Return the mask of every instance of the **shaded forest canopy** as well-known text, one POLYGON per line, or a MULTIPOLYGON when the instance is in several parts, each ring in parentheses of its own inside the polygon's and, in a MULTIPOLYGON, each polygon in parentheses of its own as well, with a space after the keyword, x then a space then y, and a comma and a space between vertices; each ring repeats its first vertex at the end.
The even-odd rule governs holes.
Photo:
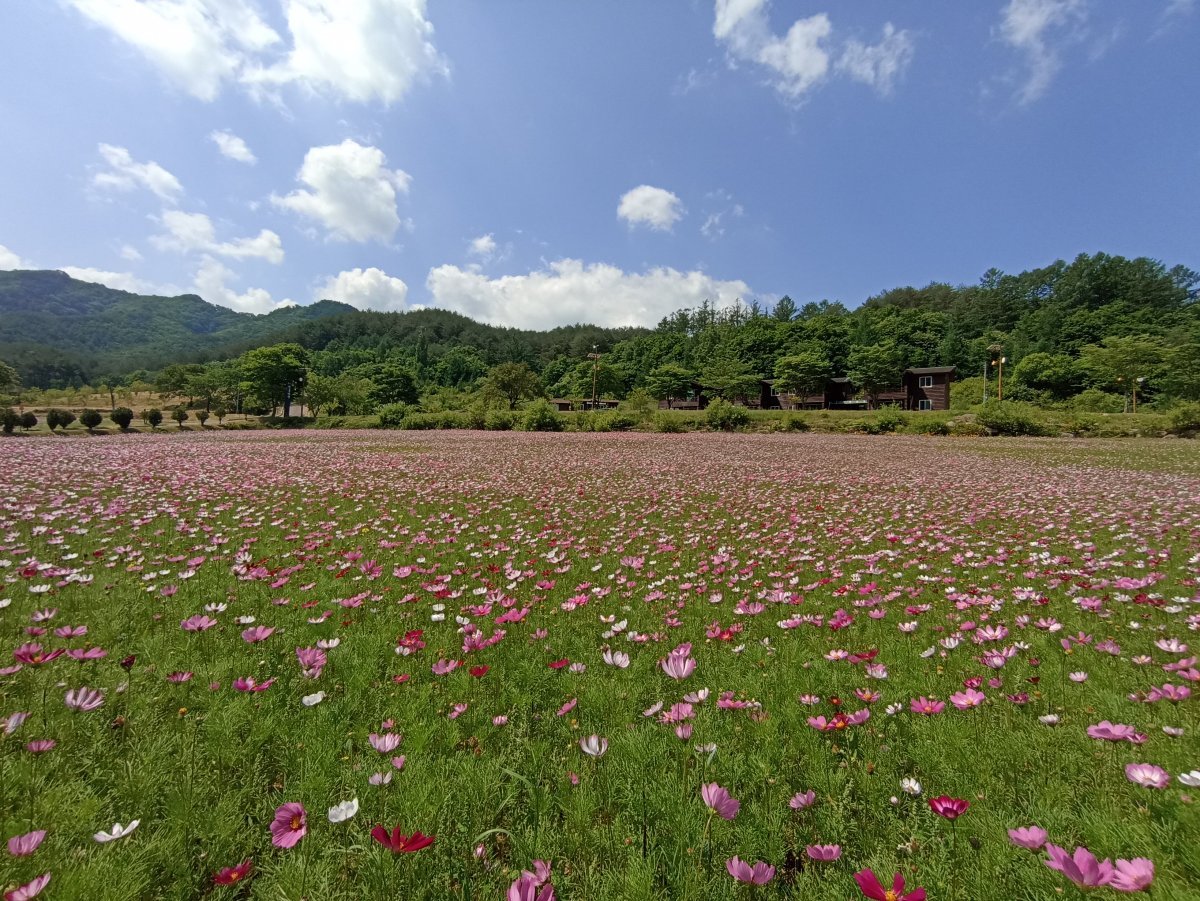
MULTIPOLYGON (((1011 366, 1033 356, 1047 371, 1079 358, 1084 349, 1120 339, 1144 336, 1164 351, 1200 345, 1199 275, 1186 267, 1096 253, 1011 275, 991 269, 974 285, 931 284, 921 288, 901 287, 870 297, 853 309, 829 300, 798 305, 786 296, 768 308, 753 302, 720 309, 708 303, 669 315, 652 329, 573 325, 540 332, 491 326, 448 311, 431 309, 397 313, 360 312, 331 300, 254 316, 212 305, 195 296, 146 297, 72 279, 60 272, 0 271, 0 358, 13 365, 27 387, 58 387, 142 377, 171 364, 231 359, 264 344, 296 343, 308 351, 311 370, 329 376, 358 367, 386 363, 406 366, 420 386, 468 387, 500 362, 528 363, 549 393, 576 391, 582 374, 592 373, 585 356, 596 346, 602 352, 606 390, 617 395, 642 386, 665 364, 697 372, 722 363, 758 377, 772 377, 781 358, 812 353, 824 359, 834 374, 845 373, 856 350, 882 347, 897 366, 955 365, 961 377, 979 373, 999 343, 1011 366)), ((1081 389, 1082 378, 1059 372, 1061 395, 1081 389)), ((1038 375, 1047 386, 1057 377, 1050 371, 1038 375)))

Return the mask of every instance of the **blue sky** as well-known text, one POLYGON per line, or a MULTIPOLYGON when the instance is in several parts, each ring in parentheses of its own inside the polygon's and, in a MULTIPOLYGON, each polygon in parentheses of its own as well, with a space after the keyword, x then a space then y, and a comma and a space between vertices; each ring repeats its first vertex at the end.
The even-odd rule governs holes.
POLYGON ((116 287, 155 293, 196 292, 210 301, 253 313, 327 296, 370 309, 448 308, 494 323, 538 328, 579 321, 652 325, 672 310, 708 299, 838 299, 851 306, 891 286, 975 282, 991 265, 1012 272, 1098 250, 1200 268, 1199 0, 924 0, 920 3, 708 0, 645 3, 512 0, 21 0, 0 5, 0 53, 7 75, 0 87, 0 268, 57 268, 116 287))

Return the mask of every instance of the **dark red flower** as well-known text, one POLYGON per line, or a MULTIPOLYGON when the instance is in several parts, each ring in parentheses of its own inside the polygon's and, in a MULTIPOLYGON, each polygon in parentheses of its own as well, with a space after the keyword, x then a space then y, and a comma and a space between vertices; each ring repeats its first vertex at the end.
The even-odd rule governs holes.
POLYGON ((564 658, 564 659, 553 661, 548 664, 551 669, 558 670, 565 667, 570 663, 569 659, 564 658))
POLYGON ((402 834, 398 825, 390 834, 384 826, 376 825, 371 832, 373 839, 395 853, 409 853, 418 851, 433 844, 437 836, 425 836, 418 830, 407 836, 402 834))
POLYGON ((470 675, 477 678, 483 677, 490 669, 490 667, 486 665, 480 665, 469 668, 470 675))
POLYGON ((965 813, 970 804, 965 800, 953 798, 945 795, 928 799, 929 806, 936 814, 952 821, 965 813))
POLYGON ((249 876, 253 869, 252 859, 246 859, 241 863, 234 867, 228 867, 224 868, 214 875, 213 880, 216 885, 232 885, 240 882, 249 876))

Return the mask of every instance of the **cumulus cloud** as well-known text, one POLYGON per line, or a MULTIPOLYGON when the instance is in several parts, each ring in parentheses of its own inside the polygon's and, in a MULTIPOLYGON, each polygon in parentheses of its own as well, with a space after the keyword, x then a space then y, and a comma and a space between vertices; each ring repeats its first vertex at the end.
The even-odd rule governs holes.
POLYGON ((387 242, 401 224, 397 209, 397 192, 407 193, 411 177, 404 171, 385 168, 386 158, 381 150, 347 139, 340 144, 310 148, 296 179, 306 187, 284 196, 271 195, 272 204, 321 223, 333 237, 361 242, 372 240, 387 242))
POLYGON ((279 234, 265 228, 255 237, 247 237, 228 242, 216 241, 216 229, 210 218, 206 214, 167 210, 159 218, 166 232, 151 238, 151 243, 161 250, 173 250, 185 253, 203 252, 237 259, 258 258, 274 264, 283 263, 284 252, 279 234))
POLYGON ((915 52, 914 41, 907 31, 897 31, 890 22, 884 25, 883 37, 878 44, 870 46, 853 39, 847 42, 837 66, 838 70, 845 73, 850 77, 872 87, 882 96, 890 96, 897 78, 906 70, 915 52))
POLYGON ((97 146, 105 165, 93 173, 92 184, 96 189, 127 192, 142 188, 152 192, 164 201, 173 202, 184 190, 175 176, 156 162, 137 162, 126 148, 102 143, 97 146))
POLYGON ((716 0, 713 33, 715 38, 724 44, 733 63, 744 62, 760 65, 770 71, 773 87, 788 100, 797 101, 828 78, 831 70, 844 73, 853 79, 869 84, 885 96, 913 58, 914 46, 910 33, 885 24, 883 41, 870 47, 856 40, 847 41, 835 67, 832 61, 837 52, 832 43, 833 26, 828 14, 822 13, 796 20, 782 36, 773 33, 768 16, 769 0, 716 0))
POLYGON ((669 231, 682 216, 684 211, 679 197, 667 190, 647 185, 641 185, 629 191, 621 197, 617 212, 618 217, 625 220, 630 226, 644 225, 657 230, 669 231))
POLYGON ((206 301, 230 308, 236 311, 258 314, 266 313, 278 308, 295 305, 289 300, 275 301, 264 288, 250 288, 241 294, 225 283, 238 277, 216 258, 207 255, 202 258, 193 280, 193 291, 206 301))
POLYGON ((178 87, 203 101, 213 101, 227 85, 238 84, 255 93, 291 84, 310 92, 322 92, 361 102, 378 100, 389 104, 401 98, 417 80, 449 71, 433 43, 433 27, 426 16, 427 0, 280 0, 290 39, 290 45, 262 18, 250 0, 68 0, 80 13, 138 51, 178 87))
POLYGON ((468 254, 485 260, 489 259, 495 254, 497 247, 496 242, 492 233, 479 236, 468 243, 468 254))
POLYGON ((676 309, 697 305, 706 299, 722 305, 751 293, 745 282, 717 280, 700 271, 681 272, 665 266, 631 274, 609 264, 587 264, 575 259, 563 259, 550 263, 546 268, 525 274, 489 278, 475 269, 444 265, 431 269, 425 282, 434 306, 454 310, 475 319, 501 325, 533 329, 543 329, 576 322, 586 322, 604 326, 651 326, 676 309))
POLYGON ((3 245, 0 245, 0 270, 10 270, 31 268, 31 264, 23 261, 21 257, 3 245))
POLYGON ((1017 101, 1023 105, 1034 102, 1045 94, 1062 65, 1054 35, 1065 33, 1068 40, 1078 37, 1078 27, 1087 17, 1087 0, 1011 0, 1001 13, 1000 36, 1005 43, 1021 52, 1026 58, 1028 72, 1023 84, 1017 93, 1017 101))
POLYGON ((87 267, 65 266, 60 269, 73 278, 83 281, 101 284, 114 289, 140 294, 165 294, 176 293, 169 287, 159 286, 144 280, 128 272, 117 272, 87 267))
POLYGON ((357 268, 342 272, 328 279, 316 294, 317 299, 330 299, 346 303, 361 310, 390 311, 404 311, 409 288, 403 280, 388 275, 380 269, 372 267, 365 269, 357 268))
POLYGON ((214 130, 208 137, 215 143, 220 153, 225 157, 232 160, 252 165, 257 162, 257 158, 249 148, 243 139, 227 130, 221 131, 214 130))

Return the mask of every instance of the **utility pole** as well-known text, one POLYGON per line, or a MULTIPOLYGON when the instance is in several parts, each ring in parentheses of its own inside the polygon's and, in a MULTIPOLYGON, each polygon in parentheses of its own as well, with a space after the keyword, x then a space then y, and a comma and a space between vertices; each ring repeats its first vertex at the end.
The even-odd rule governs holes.
POLYGON ((593 345, 593 352, 588 355, 588 359, 593 360, 593 387, 591 405, 592 410, 596 409, 598 398, 597 394, 598 374, 598 366, 601 355, 596 350, 599 345, 593 345))

